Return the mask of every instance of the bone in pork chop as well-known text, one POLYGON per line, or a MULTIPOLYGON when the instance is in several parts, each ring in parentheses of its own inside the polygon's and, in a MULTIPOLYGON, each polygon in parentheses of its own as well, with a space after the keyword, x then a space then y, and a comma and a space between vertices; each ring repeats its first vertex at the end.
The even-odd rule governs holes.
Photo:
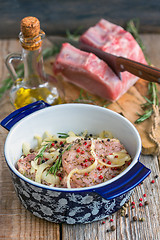
MULTIPOLYGON (((60 52, 56 59, 54 66, 54 71, 55 75, 60 74, 65 78, 63 79, 74 84, 92 93, 110 101, 115 101, 121 97, 139 78, 133 75, 128 72, 121 72, 122 80, 121 82, 118 78, 106 63, 101 60, 93 54, 89 54, 74 47, 69 44, 65 43, 62 47, 60 52)), ((122 56, 130 59, 136 61, 146 64, 146 62, 142 51, 140 47, 136 41, 130 33, 126 31, 121 27, 102 19, 95 26, 90 28, 80 37, 80 41, 100 49, 107 52, 118 56, 122 56)))

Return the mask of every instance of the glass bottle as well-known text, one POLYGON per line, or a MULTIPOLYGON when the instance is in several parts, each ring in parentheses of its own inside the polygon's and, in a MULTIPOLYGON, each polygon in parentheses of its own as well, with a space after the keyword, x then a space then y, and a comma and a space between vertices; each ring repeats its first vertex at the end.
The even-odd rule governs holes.
POLYGON ((51 105, 60 104, 64 96, 63 90, 61 86, 59 86, 60 82, 50 76, 50 78, 44 71, 43 59, 42 52, 42 41, 45 37, 45 33, 40 29, 40 23, 38 19, 34 17, 27 17, 21 20, 21 31, 19 35, 19 39, 22 47, 22 54, 14 53, 10 54, 6 59, 6 65, 14 81, 14 84, 10 92, 11 103, 12 102, 16 108, 19 108, 36 101, 41 100, 46 102, 51 105), (16 72, 12 63, 11 61, 20 60, 24 62, 24 78, 22 79, 17 76, 16 72))

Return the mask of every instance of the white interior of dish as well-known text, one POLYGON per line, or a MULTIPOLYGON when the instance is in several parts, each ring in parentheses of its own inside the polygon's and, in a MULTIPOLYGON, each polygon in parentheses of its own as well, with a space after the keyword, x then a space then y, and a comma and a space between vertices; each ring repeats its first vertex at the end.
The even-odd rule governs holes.
MULTIPOLYGON (((100 107, 91 105, 83 104, 64 104, 60 105, 54 106, 40 110, 26 117, 14 125, 10 131, 7 137, 5 145, 5 155, 7 163, 13 172, 20 177, 26 181, 38 186, 49 189, 54 189, 40 184, 39 184, 28 179, 22 175, 16 170, 15 165, 16 161, 18 160, 22 153, 22 144, 25 142, 31 143, 31 147, 34 147, 37 142, 34 140, 34 136, 37 135, 42 136, 45 131, 55 134, 59 132, 65 132, 72 131, 76 133, 80 133, 87 129, 89 133, 97 134, 104 130, 110 131, 114 137, 119 139, 126 149, 131 156, 133 160, 130 166, 115 178, 110 180, 105 183, 92 187, 87 188, 93 188, 105 185, 115 180, 123 175, 137 162, 140 155, 141 149, 141 140, 139 135, 135 127, 126 119, 119 114, 107 109, 100 107)), ((66 189, 59 188, 62 191, 66 189)), ((80 189, 72 189, 76 191, 80 189)))

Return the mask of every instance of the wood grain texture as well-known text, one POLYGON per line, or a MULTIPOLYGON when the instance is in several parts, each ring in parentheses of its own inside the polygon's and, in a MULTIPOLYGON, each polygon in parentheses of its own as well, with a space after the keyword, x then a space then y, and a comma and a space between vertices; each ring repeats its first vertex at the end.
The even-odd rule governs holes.
MULTIPOLYGON (((5 139, 8 133, 5 129, 0 128, 0 198, 0 224, 1 228, 0 235, 0 239, 9 240, 34 240, 43 239, 66 240, 102 240, 106 239, 113 240, 160 240, 160 211, 159 207, 160 197, 160 178, 155 178, 156 175, 160 175, 159 163, 157 157, 147 156, 141 155, 140 161, 152 171, 149 177, 144 181, 142 185, 136 187, 129 202, 129 206, 125 209, 129 217, 122 217, 120 211, 119 211, 106 219, 104 224, 100 221, 91 224, 79 225, 55 224, 40 219, 34 216, 21 205, 14 190, 8 168, 4 159, 4 151, 3 153, 5 139), (143 198, 142 204, 146 199, 150 205, 139 207, 139 198, 143 198), (133 222, 133 216, 137 215, 138 218, 144 217, 145 218, 144 222, 137 221, 133 222), (116 230, 112 232, 106 230, 110 229, 111 225, 116 225, 116 230), (133 210, 130 203, 135 200, 135 207, 133 210), (156 180, 154 184, 150 183, 152 179, 156 180), (146 197, 142 197, 144 193, 146 193, 146 197), (113 222, 109 222, 112 217, 113 222)), ((4 64, 5 57, 8 53, 21 50, 17 40, 0 40, 0 83, 7 76, 7 70, 4 64)), ((148 55, 152 57, 152 53, 155 52, 154 65, 160 66, 160 60, 156 54, 159 50, 159 35, 146 35, 142 35, 143 39, 146 43, 148 55), (157 51, 153 48, 157 48, 157 51)), ((0 101, 0 121, 14 110, 10 102, 8 93, 6 93, 4 97, 0 101)), ((128 93, 131 97, 130 101, 136 93, 138 103, 144 99, 139 92, 140 91, 146 94, 146 82, 140 81, 134 88, 130 89, 128 93)), ((67 88, 67 92, 68 100, 75 99, 79 94, 79 90, 76 86, 72 92, 73 86, 69 85, 65 85, 67 88)), ((129 116, 129 111, 126 110, 130 105, 124 102, 121 108, 122 101, 121 99, 113 105, 116 111, 118 107, 120 112, 125 110, 129 116)), ((47 71, 51 71, 51 67, 46 67, 47 71)))
POLYGON ((160 32, 159 21, 160 23, 160 16, 159 12, 160 8, 160 4, 159 0, 152 1, 138 0, 131 1, 125 0, 114 0, 110 1, 102 0, 98 1, 94 0, 75 0, 62 1, 50 0, 42 1, 34 0, 35 1, 27 0, 15 0, 13 1, 9 0, 5 0, 0 2, 0 26, 1 38, 5 38, 12 37, 16 38, 18 35, 20 27, 20 22, 23 17, 30 16, 34 16, 39 18, 41 22, 42 29, 45 30, 48 35, 65 34, 66 29, 73 31, 80 27, 84 30, 90 26, 95 24, 100 18, 104 18, 122 26, 125 26, 126 22, 133 18, 140 20, 140 31, 147 32, 160 32))
MULTIPOLYGON (((40 239, 53 240, 53 239, 60 240, 60 228, 58 224, 51 223, 38 218, 34 216, 22 206, 19 200, 16 195, 13 187, 9 170, 4 160, 4 144, 6 137, 8 133, 6 130, 1 127, 0 130, 0 162, 1 160, 0 169, 0 224, 1 228, 0 235, 0 239, 11 240, 11 239, 16 240, 36 240, 40 239)), ((11 52, 20 50, 19 42, 15 40, 11 41, 3 40, 0 43, 0 82, 5 78, 7 74, 7 70, 4 64, 4 60, 7 54, 11 52)), ((6 93, 4 97, 0 101, 0 121, 10 113, 14 110, 10 102, 8 93, 6 93)))

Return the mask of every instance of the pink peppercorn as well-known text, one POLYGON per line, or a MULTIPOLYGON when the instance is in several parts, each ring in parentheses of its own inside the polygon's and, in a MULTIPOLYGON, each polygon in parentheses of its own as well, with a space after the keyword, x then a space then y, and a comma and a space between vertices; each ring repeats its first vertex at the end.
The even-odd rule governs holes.
POLYGON ((86 176, 88 176, 88 173, 83 174, 86 176))
POLYGON ((134 205, 135 205, 135 204, 134 200, 131 204, 134 205))
POLYGON ((80 151, 79 147, 76 151, 79 152, 80 152, 80 151))
POLYGON ((88 164, 85 164, 85 167, 88 167, 88 164))
POLYGON ((102 224, 105 224, 105 221, 102 221, 102 224))
POLYGON ((146 197, 146 194, 143 194, 144 197, 146 197))
POLYGON ((84 142, 84 145, 87 145, 87 142, 84 142))
POLYGON ((110 219, 110 222, 113 222, 113 219, 110 219))
POLYGON ((56 144, 53 143, 50 145, 54 146, 56 144))
POLYGON ((132 208, 133 210, 135 207, 135 205, 133 205, 132 208))
POLYGON ((81 154, 84 154, 86 152, 83 150, 82 149, 81 154))
POLYGON ((142 197, 141 199, 140 197, 139 201, 143 201, 142 197))
POLYGON ((102 170, 101 167, 98 167, 97 170, 100 170, 98 171, 102 170))
POLYGON ((139 203, 139 207, 142 207, 144 205, 141 203, 139 203))
POLYGON ((85 162, 88 162, 87 158, 86 160, 85 158, 85 162))
POLYGON ((101 175, 100 174, 99 179, 103 179, 103 176, 101 175))
POLYGON ((114 158, 118 158, 118 155, 115 155, 114 158))
POLYGON ((155 183, 155 180, 152 180, 151 183, 155 183))
POLYGON ((111 165, 111 161, 108 161, 107 164, 111 165))
POLYGON ((106 162, 106 159, 103 159, 103 162, 106 162))

